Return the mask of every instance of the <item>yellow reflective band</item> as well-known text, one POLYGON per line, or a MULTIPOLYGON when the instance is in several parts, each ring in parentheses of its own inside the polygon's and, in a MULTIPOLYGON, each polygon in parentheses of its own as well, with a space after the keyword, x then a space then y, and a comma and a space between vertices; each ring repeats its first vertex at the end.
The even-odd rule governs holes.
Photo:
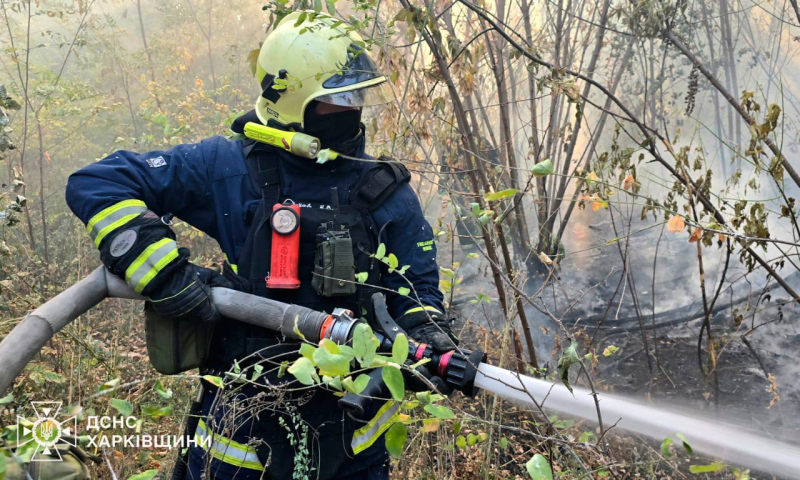
POLYGON ((225 259, 228 263, 235 274, 238 274, 238 267, 236 264, 232 264, 227 254, 224 254, 225 259))
POLYGON ((98 247, 106 235, 117 228, 123 225, 147 210, 145 203, 140 200, 124 200, 106 208, 92 217, 87 224, 87 230, 98 247))
POLYGON ((133 262, 127 269, 125 275, 126 282, 139 294, 147 285, 162 269, 179 255, 178 248, 176 242, 169 238, 164 238, 147 247, 133 262))
POLYGON ((437 308, 430 306, 425 306, 423 307, 416 307, 409 310, 404 313, 404 315, 418 312, 423 311, 431 311, 437 313, 441 315, 442 313, 437 308))
POLYGON ((351 443, 351 447, 355 455, 358 454, 373 445, 378 438, 397 420, 400 404, 394 401, 387 401, 381 408, 373 418, 363 427, 355 431, 351 443))
POLYGON ((259 471, 264 471, 264 467, 258 458, 255 448, 251 446, 239 443, 214 432, 208 433, 208 429, 204 421, 200 419, 195 436, 195 440, 196 444, 211 454, 212 457, 225 463, 238 467, 251 469, 259 471), (209 435, 212 438, 208 440, 209 435))

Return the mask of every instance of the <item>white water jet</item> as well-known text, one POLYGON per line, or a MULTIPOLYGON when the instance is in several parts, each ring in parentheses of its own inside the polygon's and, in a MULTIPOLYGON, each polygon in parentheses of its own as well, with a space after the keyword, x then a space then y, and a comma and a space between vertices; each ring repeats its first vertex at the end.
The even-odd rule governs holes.
MULTIPOLYGON (((616 423, 616 427, 648 436, 660 441, 668 437, 673 437, 679 446, 681 441, 674 434, 679 433, 684 435, 693 449, 715 458, 740 466, 800 479, 800 448, 779 441, 761 437, 731 426, 695 418, 627 400, 602 392, 598 392, 601 413, 605 427, 616 423)), ((515 402, 533 406, 531 397, 544 408, 588 420, 597 421, 596 405, 590 391, 580 388, 573 388, 574 394, 562 385, 522 375, 481 362, 474 385, 515 402)))

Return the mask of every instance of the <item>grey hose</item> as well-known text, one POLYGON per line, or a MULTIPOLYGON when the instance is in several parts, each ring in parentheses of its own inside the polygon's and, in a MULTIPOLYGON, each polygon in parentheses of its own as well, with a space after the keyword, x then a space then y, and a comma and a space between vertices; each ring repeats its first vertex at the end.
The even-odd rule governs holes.
MULTIPOLYGON (((142 296, 135 293, 125 282, 101 267, 97 269, 85 278, 59 294, 26 316, 0 343, 0 397, 4 394, 34 355, 61 329, 106 298, 123 298, 145 300, 142 296)), ((311 341, 317 341, 320 328, 327 315, 313 310, 223 288, 214 288, 212 292, 216 306, 225 317, 278 331, 288 338, 297 339, 296 329, 311 341)))

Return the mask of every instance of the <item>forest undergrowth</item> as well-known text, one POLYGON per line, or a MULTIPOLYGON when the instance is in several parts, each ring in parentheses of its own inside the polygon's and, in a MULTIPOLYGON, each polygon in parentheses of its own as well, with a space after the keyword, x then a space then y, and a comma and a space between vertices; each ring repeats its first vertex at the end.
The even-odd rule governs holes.
MULTIPOLYGON (((100 266, 95 246, 63 200, 68 174, 119 149, 148 152, 227 133, 232 119, 250 109, 259 92, 253 70, 263 36, 291 10, 307 9, 304 20, 330 14, 360 35, 392 87, 396 102, 364 111, 369 152, 405 163, 436 237, 441 288, 466 348, 484 348, 491 363, 522 373, 742 426, 763 436, 796 444, 800 425, 798 301, 800 297, 799 140, 800 10, 795 0, 545 0, 541 1, 283 0, 255 3, 242 0, 0 0, 0 159, 5 168, 0 176, 0 339, 29 312, 100 266)), ((700 456, 691 449, 691 432, 653 441, 615 428, 615 418, 599 423, 566 418, 551 410, 513 405, 486 393, 426 403, 409 393, 406 401, 426 404, 436 415, 412 411, 402 418, 403 441, 393 447, 393 478, 615 478, 771 478, 761 467, 700 456)), ((0 472, 14 457, 10 429, 31 400, 59 400, 70 414, 136 417, 135 433, 176 436, 181 430, 200 375, 159 376, 148 363, 141 303, 108 299, 59 332, 28 365, 8 392, 0 392, 0 425, 4 430, 0 472)), ((166 479, 177 453, 167 448, 87 448, 97 478, 166 479)), ((223 262, 217 243, 180 221, 175 226, 179 244, 192 250, 192 262, 217 268, 223 262)), ((127 428, 104 430, 103 435, 122 435, 127 428)))

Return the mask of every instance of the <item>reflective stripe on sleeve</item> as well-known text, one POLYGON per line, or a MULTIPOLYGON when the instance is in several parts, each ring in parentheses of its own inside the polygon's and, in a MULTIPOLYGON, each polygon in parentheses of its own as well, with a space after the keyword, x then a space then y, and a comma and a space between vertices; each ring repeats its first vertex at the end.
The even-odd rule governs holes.
POLYGON ((206 425, 204 421, 200 419, 195 435, 195 443, 213 456, 212 457, 225 463, 238 467, 264 471, 264 467, 258 458, 255 448, 251 446, 234 441, 214 432, 209 433, 206 425))
POLYGON ((87 230, 98 247, 106 235, 117 228, 123 225, 147 210, 145 203, 140 200, 125 200, 108 207, 95 215, 90 219, 87 225, 87 230))
POLYGON ((429 311, 437 313, 441 315, 442 313, 437 308, 430 306, 426 306, 422 307, 417 307, 410 309, 404 313, 404 315, 412 313, 414 313, 422 311, 429 311))
POLYGON ((373 418, 363 427, 355 431, 351 443, 351 448, 356 455, 373 445, 378 438, 392 425, 397 418, 397 413, 400 408, 400 404, 394 401, 387 401, 381 408, 373 418))
POLYGON ((162 269, 179 255, 177 243, 173 240, 169 238, 164 238, 147 247, 133 262, 127 269, 125 275, 126 282, 139 294, 147 285, 162 269))

